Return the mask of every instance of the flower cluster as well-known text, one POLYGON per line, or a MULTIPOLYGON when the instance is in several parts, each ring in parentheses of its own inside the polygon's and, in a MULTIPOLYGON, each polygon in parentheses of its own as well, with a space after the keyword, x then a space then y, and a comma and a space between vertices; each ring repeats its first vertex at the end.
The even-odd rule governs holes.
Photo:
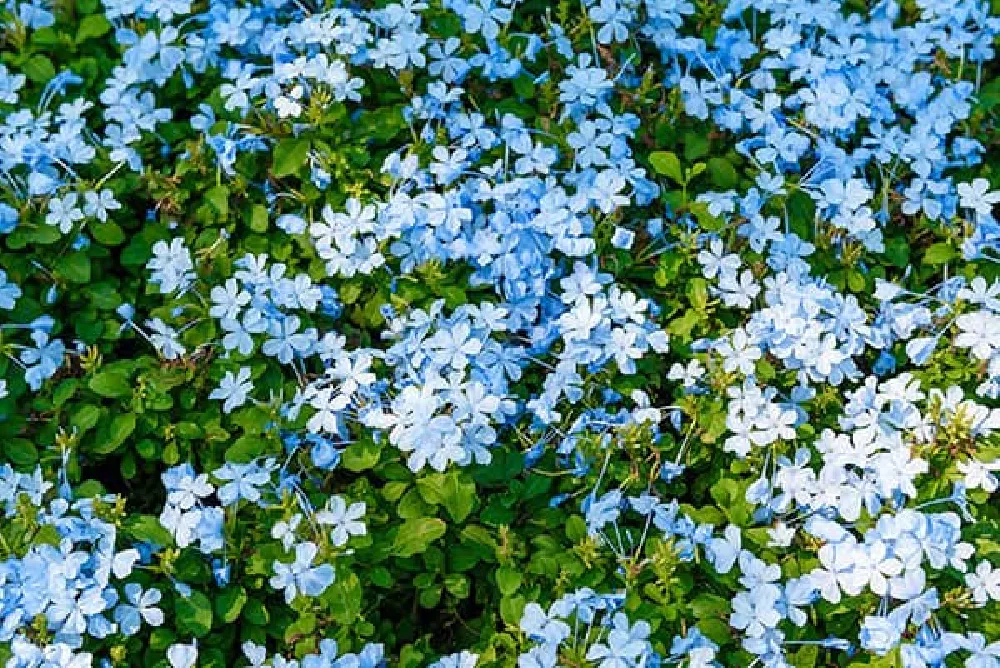
POLYGON ((1000 22, 984 0, 726 0, 587 0, 544 6, 532 0, 399 0, 354 4, 275 0, 77 0, 0 0, 0 516, 0 661, 9 668, 243 665, 272 668, 557 667, 900 665, 998 667, 1000 428, 1000 186, 990 156, 1000 123, 996 43, 1000 22))

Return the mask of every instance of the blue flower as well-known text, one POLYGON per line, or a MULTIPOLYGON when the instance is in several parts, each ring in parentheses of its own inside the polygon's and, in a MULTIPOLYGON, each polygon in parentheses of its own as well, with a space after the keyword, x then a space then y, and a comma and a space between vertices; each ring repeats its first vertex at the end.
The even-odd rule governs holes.
POLYGON ((151 626, 161 626, 164 621, 164 613, 155 605, 161 600, 161 595, 158 589, 149 589, 144 592, 138 583, 130 583, 125 586, 125 597, 127 602, 120 603, 114 613, 114 618, 123 634, 127 636, 133 635, 139 631, 142 621, 144 621, 151 626))
POLYGON ((73 191, 61 197, 54 197, 49 200, 49 211, 45 219, 47 224, 57 227, 63 234, 67 233, 73 228, 76 223, 84 218, 84 212, 77 205, 79 195, 73 191))
POLYGON ((53 376, 62 364, 66 346, 58 339, 49 340, 48 334, 38 329, 31 332, 31 338, 35 344, 35 348, 26 348, 20 353, 20 360, 26 365, 25 379, 31 389, 37 391, 45 380, 53 376))
POLYGON ((19 216, 18 211, 6 203, 0 202, 0 234, 8 234, 14 230, 18 224, 19 216))
POLYGON ((213 476, 219 480, 228 481, 218 489, 217 494, 224 506, 232 505, 241 499, 256 503, 261 500, 261 492, 260 487, 271 482, 272 467, 266 465, 262 466, 254 462, 239 464, 228 462, 213 472, 213 476))
POLYGON ((21 288, 14 282, 8 282, 6 272, 0 268, 0 309, 13 310, 17 300, 22 294, 21 288))
POLYGON ((226 414, 247 402, 248 395, 253 389, 253 384, 250 378, 251 372, 248 367, 240 367, 236 376, 229 370, 221 380, 218 388, 214 389, 209 395, 209 399, 224 399, 223 410, 226 414))
POLYGON ((635 239, 635 233, 627 228, 620 227, 616 227, 613 234, 611 242, 614 247, 620 249, 627 250, 631 248, 635 239))
POLYGON ((289 565, 278 561, 273 564, 275 575, 270 578, 270 583, 273 588, 284 591, 286 603, 290 603, 300 594, 309 597, 319 596, 334 580, 334 569, 330 564, 326 563, 313 567, 312 563, 318 553, 318 547, 313 542, 306 542, 295 545, 295 561, 289 565))
POLYGON ((859 640, 862 647, 881 656, 888 654, 899 642, 901 635, 901 631, 889 617, 869 615, 865 617, 861 625, 859 640))
POLYGON ((167 658, 170 664, 171 668, 194 668, 198 655, 197 643, 188 644, 176 643, 168 647, 167 652, 167 658))

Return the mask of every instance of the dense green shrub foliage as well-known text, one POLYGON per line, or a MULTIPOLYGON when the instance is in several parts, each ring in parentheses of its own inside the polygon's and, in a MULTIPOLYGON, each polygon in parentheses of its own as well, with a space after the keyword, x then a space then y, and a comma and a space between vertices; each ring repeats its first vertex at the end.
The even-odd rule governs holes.
POLYGON ((994 49, 1000 22, 982 0, 581 0, 411 0, 347 3, 307 0, 0 0, 0 662, 10 668, 116 666, 323 668, 417 667, 896 666, 1000 667, 1000 554, 996 497, 1000 464, 1000 175, 995 168, 1000 95, 994 49))

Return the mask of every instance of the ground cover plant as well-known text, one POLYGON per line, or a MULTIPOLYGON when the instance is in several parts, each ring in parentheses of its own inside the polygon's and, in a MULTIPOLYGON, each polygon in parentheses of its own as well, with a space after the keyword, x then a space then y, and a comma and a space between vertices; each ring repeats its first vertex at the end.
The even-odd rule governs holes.
POLYGON ((1000 3, 977 0, 383 0, 0 0, 0 663, 8 668, 174 667, 354 668, 828 666, 997 668, 1000 664, 1000 512, 996 503, 1000 462, 1000 83, 995 51, 1000 3))

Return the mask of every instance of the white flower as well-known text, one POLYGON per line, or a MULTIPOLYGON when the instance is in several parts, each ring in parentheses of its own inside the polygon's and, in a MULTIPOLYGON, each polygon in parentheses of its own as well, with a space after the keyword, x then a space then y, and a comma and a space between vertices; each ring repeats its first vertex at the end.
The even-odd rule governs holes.
POLYGON ((964 462, 959 462, 957 466, 960 472, 964 474, 964 483, 967 489, 971 490, 981 488, 991 494, 997 490, 998 486, 998 478, 992 472, 1000 470, 1000 460, 987 464, 979 461, 974 458, 964 462))
POLYGON ((989 600, 1000 601, 1000 569, 994 569, 991 563, 984 560, 977 565, 975 572, 965 574, 965 580, 966 584, 972 592, 973 600, 980 606, 985 605, 989 600))
POLYGON ((958 316, 956 323, 962 331, 954 340, 954 345, 961 348, 970 348, 972 355, 981 360, 987 360, 992 357, 1000 342, 995 334, 1000 330, 1000 316, 981 311, 974 313, 969 313, 958 316))
POLYGON ((248 367, 240 367, 236 376, 229 370, 221 380, 218 388, 214 389, 209 395, 209 399, 224 399, 223 410, 226 414, 247 402, 248 394, 253 388, 253 384, 250 379, 251 371, 248 367))
POLYGON ((960 198, 960 205, 964 208, 973 209, 978 215, 989 216, 993 205, 1000 203, 1000 191, 989 192, 990 185, 988 180, 984 178, 976 178, 971 183, 961 183, 956 187, 960 198))
POLYGON ((334 546, 340 547, 346 544, 352 535, 357 536, 364 535, 366 531, 365 524, 358 520, 365 515, 366 504, 362 502, 357 502, 348 506, 342 496, 331 496, 328 501, 326 508, 316 513, 316 521, 320 524, 334 527, 331 533, 331 540, 334 546))
POLYGON ((167 651, 167 658, 172 668, 193 668, 197 662, 198 652, 196 642, 188 645, 177 643, 170 646, 167 651))

